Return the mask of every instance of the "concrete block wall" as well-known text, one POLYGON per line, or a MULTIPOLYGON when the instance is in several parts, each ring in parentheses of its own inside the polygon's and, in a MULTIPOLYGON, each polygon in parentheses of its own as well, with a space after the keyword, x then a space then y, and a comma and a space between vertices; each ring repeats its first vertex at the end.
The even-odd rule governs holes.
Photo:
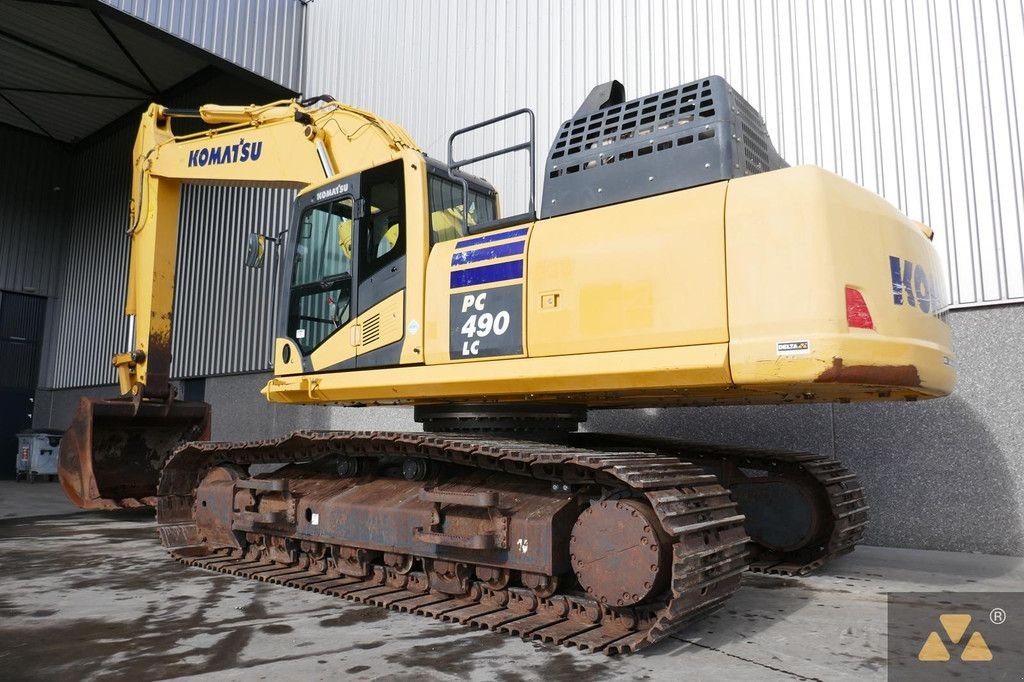
POLYGON ((953 395, 944 399, 910 403, 901 402, 763 407, 719 407, 634 411, 593 411, 586 428, 596 431, 616 431, 662 435, 698 441, 823 452, 841 459, 863 482, 871 509, 867 543, 885 546, 979 552, 1024 556, 1024 355, 1024 305, 961 309, 950 314, 960 379, 953 395))
POLYGON ((412 408, 392 407, 345 408, 339 407, 278 404, 267 402, 259 392, 270 378, 270 374, 251 374, 207 379, 205 399, 213 405, 212 439, 217 440, 245 440, 267 438, 284 435, 296 430, 421 430, 412 418, 412 408))
MULTIPOLYGON (((958 356, 959 384, 952 397, 924 402, 762 407, 726 407, 593 411, 585 429, 663 435, 698 441, 821 452, 840 458, 862 479, 872 510, 867 542, 875 545, 1024 556, 1024 393, 1020 385, 1024 377, 1024 304, 959 310, 949 314, 958 356)), ((240 440, 274 437, 297 429, 384 430, 419 430, 408 407, 350 408, 270 404, 259 393, 269 375, 256 374, 207 378, 204 398, 213 405, 213 439, 240 440)), ((81 395, 114 396, 114 387, 37 392, 35 427, 65 429, 81 395)))

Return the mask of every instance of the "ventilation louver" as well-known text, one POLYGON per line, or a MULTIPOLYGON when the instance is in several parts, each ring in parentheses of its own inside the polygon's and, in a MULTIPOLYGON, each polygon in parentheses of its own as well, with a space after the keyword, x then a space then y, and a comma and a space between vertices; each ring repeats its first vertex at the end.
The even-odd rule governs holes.
POLYGON ((760 115, 722 77, 713 76, 627 102, 621 102, 622 85, 615 82, 596 87, 576 115, 562 124, 547 158, 541 214, 544 218, 785 167, 785 161, 776 153, 760 115))

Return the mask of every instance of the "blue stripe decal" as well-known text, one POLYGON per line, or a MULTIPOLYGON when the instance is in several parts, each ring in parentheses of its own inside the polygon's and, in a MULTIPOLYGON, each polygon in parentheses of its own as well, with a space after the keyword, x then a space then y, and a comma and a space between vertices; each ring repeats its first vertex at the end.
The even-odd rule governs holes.
POLYGON ((514 242, 496 245, 469 251, 457 252, 453 254, 451 262, 452 266, 482 261, 491 260, 504 257, 524 254, 525 241, 514 242))
POLYGON ((458 242, 455 248, 462 248, 491 242, 509 238, 525 236, 528 232, 528 228, 521 228, 505 232, 493 233, 479 237, 458 242))
POLYGON ((523 277, 523 260, 518 260, 455 271, 450 272, 450 288, 454 289, 467 286, 485 284, 523 277))

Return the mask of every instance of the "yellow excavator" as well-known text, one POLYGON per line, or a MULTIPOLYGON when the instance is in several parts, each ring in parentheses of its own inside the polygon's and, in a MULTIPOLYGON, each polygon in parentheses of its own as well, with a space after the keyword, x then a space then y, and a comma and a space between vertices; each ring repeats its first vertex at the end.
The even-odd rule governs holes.
POLYGON ((524 109, 457 131, 449 138, 447 163, 426 156, 401 127, 327 97, 254 106, 204 106, 192 111, 150 105, 136 139, 130 224, 131 256, 126 314, 135 316, 135 348, 113 356, 123 399, 83 401, 61 449, 60 479, 70 499, 87 509, 155 505, 160 539, 185 564, 593 651, 634 652, 719 607, 738 587, 744 570, 800 576, 853 549, 865 534, 868 504, 854 474, 827 456, 578 431, 589 409, 927 399, 947 395, 956 382, 943 275, 930 230, 865 190, 815 166, 788 167, 777 153, 757 112, 721 78, 710 77, 627 102, 618 81, 598 86, 557 131, 541 173, 545 188, 538 212, 534 196, 534 114, 524 109), (246 265, 261 267, 268 249, 280 249, 281 268, 273 376, 262 391, 268 400, 298 404, 411 405, 423 432, 305 431, 272 440, 210 443, 210 405, 177 400, 170 381, 173 292, 181 184, 187 182, 295 187, 295 222, 283 236, 249 235, 246 265), (464 168, 504 154, 526 154, 531 174, 528 210, 502 217, 496 189, 464 168), (470 158, 457 155, 468 133, 522 119, 527 139, 470 158), (172 121, 201 118, 207 129, 175 135, 172 121))

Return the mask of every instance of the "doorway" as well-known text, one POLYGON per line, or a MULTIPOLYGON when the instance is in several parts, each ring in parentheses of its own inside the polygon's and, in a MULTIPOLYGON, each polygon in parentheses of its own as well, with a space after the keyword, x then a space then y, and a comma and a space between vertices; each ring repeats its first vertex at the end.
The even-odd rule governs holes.
POLYGON ((34 394, 37 385, 46 309, 46 298, 0 291, 0 478, 14 478, 16 469, 17 433, 31 428, 34 394))

